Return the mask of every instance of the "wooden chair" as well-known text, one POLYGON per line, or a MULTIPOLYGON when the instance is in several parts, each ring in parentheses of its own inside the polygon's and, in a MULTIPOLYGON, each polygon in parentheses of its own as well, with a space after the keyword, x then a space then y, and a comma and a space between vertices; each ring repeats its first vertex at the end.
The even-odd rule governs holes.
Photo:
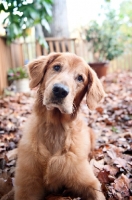
POLYGON ((45 38, 48 45, 48 48, 46 48, 42 46, 37 42, 36 43, 36 55, 38 56, 42 55, 46 55, 51 52, 69 52, 76 53, 76 46, 75 44, 76 38, 45 38))

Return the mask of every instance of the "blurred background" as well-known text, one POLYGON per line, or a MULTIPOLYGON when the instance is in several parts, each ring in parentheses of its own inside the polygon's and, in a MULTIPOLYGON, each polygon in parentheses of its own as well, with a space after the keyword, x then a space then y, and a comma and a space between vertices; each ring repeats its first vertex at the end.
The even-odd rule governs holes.
POLYGON ((95 70, 100 78, 108 73, 119 70, 132 70, 132 0, 91 0, 93 1, 85 0, 14 0, 16 1, 8 0, 0 0, 0 92, 1 94, 10 82, 27 78, 27 75, 23 66, 33 59, 41 55, 46 55, 51 52, 72 52, 84 58, 89 65, 95 70))

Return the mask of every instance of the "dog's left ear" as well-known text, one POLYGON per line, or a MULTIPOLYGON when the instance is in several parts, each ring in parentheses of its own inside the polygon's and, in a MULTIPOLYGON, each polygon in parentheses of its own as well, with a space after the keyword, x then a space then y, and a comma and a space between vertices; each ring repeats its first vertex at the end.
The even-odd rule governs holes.
POLYGON ((90 109, 92 110, 96 108, 97 106, 97 105, 105 95, 105 93, 102 85, 100 80, 98 78, 95 72, 89 67, 88 82, 88 89, 86 98, 87 104, 89 108, 90 109))

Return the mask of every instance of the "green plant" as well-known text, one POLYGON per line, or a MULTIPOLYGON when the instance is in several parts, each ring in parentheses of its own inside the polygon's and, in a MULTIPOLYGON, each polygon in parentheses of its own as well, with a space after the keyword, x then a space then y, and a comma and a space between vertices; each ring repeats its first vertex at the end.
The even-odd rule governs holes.
POLYGON ((26 69, 23 67, 16 67, 18 68, 13 68, 8 70, 7 76, 9 81, 12 81, 21 79, 28 78, 28 75, 26 69))
POLYGON ((129 48, 131 52, 132 48, 132 0, 127 0, 123 1, 120 5, 119 16, 123 23, 122 24, 121 29, 124 34, 125 34, 128 39, 127 42, 128 50, 129 48))
POLYGON ((120 32, 120 27, 121 25, 119 19, 118 19, 114 10, 110 10, 107 14, 106 12, 105 20, 100 24, 95 21, 92 21, 89 25, 89 27, 85 30, 86 36, 87 41, 90 43, 90 49, 88 50, 92 51, 95 63, 96 62, 103 62, 112 60, 116 57, 120 56, 123 52, 124 50, 123 35, 121 31, 120 32))
POLYGON ((4 11, 7 15, 3 21, 4 26, 6 29, 7 38, 9 42, 10 42, 22 36, 25 38, 28 34, 30 28, 36 26, 34 25, 40 24, 45 27, 45 28, 48 32, 50 30, 49 23, 51 21, 52 17, 52 0, 28 0, 30 1, 24 0, 3 0, 1 1, 0 2, 0 12, 4 11))

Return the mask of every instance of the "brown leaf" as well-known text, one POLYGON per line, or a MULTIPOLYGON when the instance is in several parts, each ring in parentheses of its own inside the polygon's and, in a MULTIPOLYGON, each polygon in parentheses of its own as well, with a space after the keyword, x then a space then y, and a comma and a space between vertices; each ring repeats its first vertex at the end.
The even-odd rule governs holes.
POLYGON ((105 121, 106 125, 114 125, 114 123, 110 118, 106 118, 105 121))
POLYGON ((8 153, 6 155, 7 160, 10 161, 16 159, 18 151, 17 147, 16 149, 15 149, 8 151, 8 153))
POLYGON ((119 172, 119 168, 116 168, 118 167, 111 165, 113 166, 108 165, 104 165, 104 168, 105 170, 110 172, 110 175, 114 176, 119 172))
POLYGON ((14 200, 14 189, 13 189, 10 191, 1 198, 1 200, 14 200))
POLYGON ((114 161, 114 165, 115 163, 118 167, 122 167, 125 168, 127 163, 127 161, 126 160, 119 157, 117 157, 114 161))
POLYGON ((10 177, 5 181, 3 178, 0 178, 0 197, 1 197, 6 194, 11 190, 12 190, 13 185, 12 180, 10 177))
POLYGON ((98 174, 98 176, 97 176, 99 180, 101 183, 105 183, 105 184, 109 183, 109 172, 105 170, 101 170, 98 174))
POLYGON ((119 192, 122 196, 123 197, 129 197, 130 196, 129 189, 129 180, 123 173, 119 178, 115 180, 114 186, 115 190, 119 192))
POLYGON ((101 114, 103 114, 104 109, 101 107, 97 107, 96 110, 101 114))

